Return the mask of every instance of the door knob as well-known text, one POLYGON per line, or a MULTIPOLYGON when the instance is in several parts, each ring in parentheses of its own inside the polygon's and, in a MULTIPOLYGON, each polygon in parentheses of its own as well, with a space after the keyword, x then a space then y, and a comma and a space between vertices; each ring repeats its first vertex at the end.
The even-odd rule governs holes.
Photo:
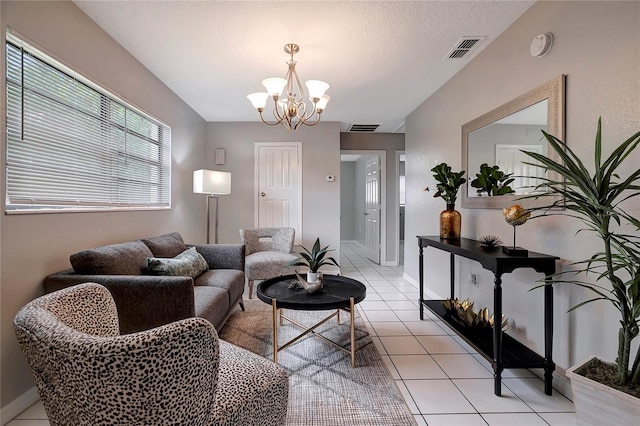
POLYGON ((265 197, 266 193, 265 195, 265 192, 261 192, 260 195, 261 197, 265 197))

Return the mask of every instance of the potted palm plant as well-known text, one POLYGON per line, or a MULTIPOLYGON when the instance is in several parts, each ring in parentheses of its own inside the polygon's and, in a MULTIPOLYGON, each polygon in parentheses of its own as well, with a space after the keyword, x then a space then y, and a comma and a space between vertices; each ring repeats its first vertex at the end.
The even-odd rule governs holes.
POLYGON ((578 424, 637 424, 640 413, 640 348, 632 355, 632 342, 640 332, 640 220, 625 211, 624 207, 628 200, 640 195, 640 171, 635 164, 630 167, 626 164, 635 160, 630 155, 640 143, 640 132, 636 133, 617 147, 606 159, 602 160, 601 120, 599 120, 596 134, 593 173, 589 171, 578 157, 556 137, 542 131, 550 146, 559 156, 562 162, 557 162, 541 154, 524 152, 538 162, 529 164, 557 174, 561 179, 545 179, 537 188, 547 192, 523 198, 534 198, 556 196, 556 201, 535 210, 543 212, 538 216, 562 215, 580 219, 585 226, 583 230, 597 234, 601 242, 601 249, 589 258, 575 263, 577 270, 558 274, 554 277, 556 283, 570 283, 587 289, 594 296, 570 308, 574 310, 595 301, 608 301, 620 312, 618 337, 611 339, 618 344, 616 363, 608 363, 593 357, 569 369, 567 373, 571 380, 578 424), (621 177, 621 170, 625 166, 632 172, 626 177, 621 177), (621 403, 629 403, 629 408, 623 408, 621 403), (557 195, 561 195, 564 200, 558 200, 557 195))
POLYGON ((445 163, 441 163, 431 169, 437 182, 436 186, 437 190, 433 197, 442 197, 446 203, 446 210, 442 211, 440 215, 440 238, 445 239, 456 240, 460 239, 461 233, 461 215, 455 208, 455 204, 460 186, 467 181, 463 176, 466 171, 453 172, 451 167, 445 163))
POLYGON ((298 253, 299 257, 290 261, 287 266, 307 266, 309 270, 307 274, 307 281, 310 283, 317 282, 318 278, 317 274, 321 266, 332 264, 338 267, 340 266, 333 257, 325 257, 329 252, 335 250, 329 250, 329 246, 321 247, 319 238, 317 238, 311 250, 311 251, 302 246, 303 252, 298 253))

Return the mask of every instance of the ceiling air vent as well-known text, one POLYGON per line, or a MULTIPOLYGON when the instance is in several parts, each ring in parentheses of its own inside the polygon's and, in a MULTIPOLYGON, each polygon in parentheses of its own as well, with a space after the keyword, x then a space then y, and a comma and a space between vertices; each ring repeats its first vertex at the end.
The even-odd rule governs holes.
POLYGON ((348 132, 358 132, 360 133, 375 132, 380 125, 381 124, 350 124, 349 129, 348 127, 348 132))
POLYGON ((472 51, 488 37, 485 36, 477 36, 473 37, 463 37, 459 39, 455 46, 447 53, 446 58, 451 59, 458 59, 466 57, 472 51))

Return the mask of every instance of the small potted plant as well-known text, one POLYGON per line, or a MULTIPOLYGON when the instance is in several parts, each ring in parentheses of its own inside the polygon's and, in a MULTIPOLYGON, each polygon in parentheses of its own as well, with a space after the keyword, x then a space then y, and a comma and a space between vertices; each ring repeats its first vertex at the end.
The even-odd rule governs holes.
POLYGON ((485 194, 488 196, 499 196, 516 193, 509 185, 516 179, 511 178, 512 174, 506 174, 500 170, 498 164, 491 167, 486 163, 480 165, 480 173, 476 173, 476 179, 471 181, 471 186, 477 189, 477 193, 480 197, 485 194))
POLYGON ((461 231, 461 216, 459 212, 455 210, 455 204, 460 186, 467 181, 463 176, 466 171, 453 172, 450 166, 445 163, 441 163, 431 169, 437 182, 436 186, 437 190, 433 197, 442 197, 446 203, 446 210, 442 211, 440 215, 440 238, 455 240, 460 239, 461 231))
POLYGON ((557 174, 561 179, 545 179, 537 188, 544 192, 522 198, 536 198, 562 195, 561 199, 536 209, 543 212, 536 217, 562 215, 581 220, 585 231, 594 233, 601 240, 601 249, 589 258, 575 263, 578 271, 570 271, 572 277, 566 277, 567 272, 554 275, 555 283, 567 283, 577 285, 594 293, 592 297, 575 305, 572 310, 596 301, 609 301, 620 314, 616 321, 619 327, 618 336, 611 336, 611 344, 618 345, 616 363, 608 363, 593 357, 567 370, 572 386, 578 424, 637 424, 640 413, 640 349, 632 343, 640 333, 640 220, 625 209, 630 199, 640 197, 640 171, 633 162, 637 159, 632 153, 640 143, 640 131, 620 144, 606 159, 602 160, 601 123, 599 119, 596 133, 593 175, 572 150, 555 137, 542 131, 550 146, 561 159, 559 163, 539 153, 524 152, 537 162, 529 164, 557 174), (626 168, 628 176, 622 176, 626 168))
POLYGON ((327 253, 335 250, 329 250, 328 245, 322 248, 321 247, 319 238, 317 238, 313 246, 311 251, 302 246, 303 252, 298 253, 300 257, 292 260, 288 263, 288 266, 306 266, 310 269, 307 274, 307 282, 312 283, 318 281, 318 271, 322 266, 332 264, 338 267, 340 266, 333 257, 325 257, 327 253))

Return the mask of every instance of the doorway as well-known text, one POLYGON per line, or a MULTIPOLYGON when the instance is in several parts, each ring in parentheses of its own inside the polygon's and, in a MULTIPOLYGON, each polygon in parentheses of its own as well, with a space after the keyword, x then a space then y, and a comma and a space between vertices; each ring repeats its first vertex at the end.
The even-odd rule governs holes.
POLYGON ((386 264, 385 256, 387 243, 385 230, 386 224, 386 179, 385 175, 386 151, 382 150, 371 150, 355 151, 341 151, 341 215, 340 219, 341 227, 341 241, 354 242, 366 253, 366 257, 377 264, 386 264))

